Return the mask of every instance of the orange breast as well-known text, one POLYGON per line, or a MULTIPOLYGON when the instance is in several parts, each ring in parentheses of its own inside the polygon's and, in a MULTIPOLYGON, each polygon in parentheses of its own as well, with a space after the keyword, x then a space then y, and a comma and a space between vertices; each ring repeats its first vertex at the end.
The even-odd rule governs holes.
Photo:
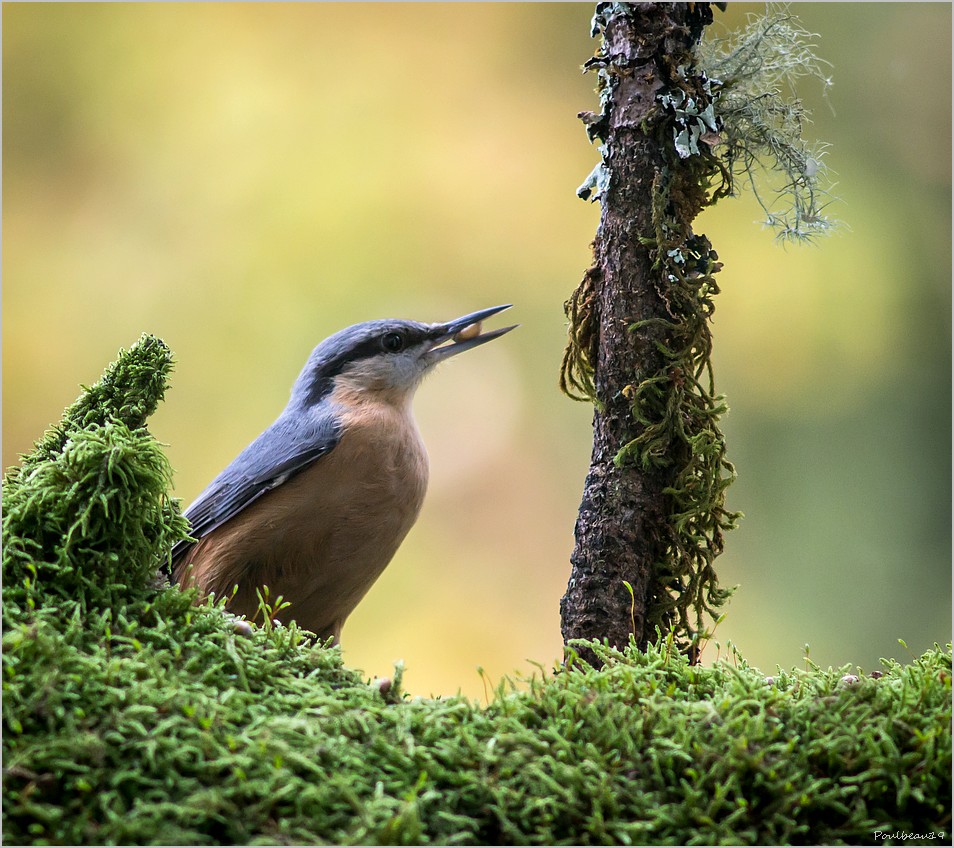
POLYGON ((272 601, 280 594, 292 606, 278 615, 283 621, 292 619, 323 637, 338 637, 343 623, 392 558, 418 516, 427 486, 428 465, 426 452, 408 405, 362 399, 343 408, 343 434, 335 449, 198 542, 191 555, 192 570, 183 582, 197 585, 205 592, 230 595, 235 584, 239 589, 227 608, 252 619, 258 608, 256 590, 267 584, 272 601))

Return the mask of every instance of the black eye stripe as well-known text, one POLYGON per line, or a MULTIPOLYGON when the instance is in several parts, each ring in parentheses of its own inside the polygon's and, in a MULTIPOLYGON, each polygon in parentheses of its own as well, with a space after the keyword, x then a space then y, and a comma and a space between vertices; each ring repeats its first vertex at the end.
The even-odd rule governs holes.
POLYGON ((325 378, 330 380, 342 372, 349 364, 383 355, 396 353, 409 348, 433 336, 428 326, 416 326, 402 327, 382 322, 383 326, 376 327, 373 332, 358 337, 352 343, 336 352, 335 356, 323 362, 322 373, 325 378), (385 346, 385 338, 393 335, 401 339, 401 346, 394 350, 385 346))

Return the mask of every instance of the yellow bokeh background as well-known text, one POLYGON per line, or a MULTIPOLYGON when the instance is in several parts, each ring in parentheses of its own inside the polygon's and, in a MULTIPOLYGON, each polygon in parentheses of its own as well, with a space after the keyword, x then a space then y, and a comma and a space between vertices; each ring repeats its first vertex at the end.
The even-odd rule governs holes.
MULTIPOLYGON (((432 483, 418 525, 343 631, 345 661, 371 675, 388 675, 396 658, 407 662, 406 685, 415 694, 485 693, 478 667, 492 680, 560 657, 559 604, 568 577, 573 527, 590 451, 590 409, 561 397, 556 385, 565 332, 562 304, 586 267, 600 209, 573 194, 597 160, 575 113, 595 107, 594 79, 579 72, 591 52, 589 4, 7 4, 3 8, 3 460, 9 467, 113 357, 145 331, 162 337, 178 356, 171 390, 151 425, 175 467, 176 494, 187 502, 279 412, 304 359, 318 341, 347 324, 383 316, 435 321, 509 301, 520 330, 442 367, 420 390, 415 409, 431 455, 432 483)), ((794 8, 834 68, 827 102, 811 81, 800 91, 816 118, 805 133, 830 142, 840 231, 811 247, 781 248, 759 224, 761 212, 749 196, 726 200, 698 220, 725 263, 713 326, 717 382, 733 409, 723 424, 740 477, 730 491, 730 506, 747 514, 718 564, 723 582, 740 587, 716 636, 765 669, 801 663, 806 642, 816 663, 875 665, 881 656, 901 656, 951 638, 950 514, 951 6, 944 4, 798 4, 794 8)), ((762 6, 732 3, 717 25, 735 28, 762 6)))

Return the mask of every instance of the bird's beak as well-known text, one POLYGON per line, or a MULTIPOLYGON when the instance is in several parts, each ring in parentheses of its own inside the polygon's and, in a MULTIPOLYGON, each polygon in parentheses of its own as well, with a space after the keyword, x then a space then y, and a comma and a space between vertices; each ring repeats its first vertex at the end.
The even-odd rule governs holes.
POLYGON ((481 323, 484 319, 511 307, 511 303, 486 309, 466 315, 444 324, 433 325, 432 330, 433 347, 423 355, 433 364, 499 337, 520 325, 514 325, 481 334, 481 323), (442 344, 449 340, 450 344, 442 344))

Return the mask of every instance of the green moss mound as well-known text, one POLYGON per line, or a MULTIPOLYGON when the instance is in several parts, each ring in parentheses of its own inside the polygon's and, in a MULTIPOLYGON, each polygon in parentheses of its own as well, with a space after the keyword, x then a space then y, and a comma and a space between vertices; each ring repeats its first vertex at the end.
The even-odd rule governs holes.
POLYGON ((809 667, 766 678, 739 658, 693 668, 666 641, 644 653, 596 648, 604 668, 573 662, 554 675, 534 677, 522 690, 504 684, 486 709, 464 698, 412 699, 400 692, 399 675, 389 688, 370 684, 294 625, 247 628, 215 606, 197 604, 195 594, 157 584, 156 568, 186 528, 168 492, 169 465, 143 424, 164 389, 171 360, 162 342, 146 337, 120 358, 5 482, 3 544, 3 820, 5 844, 645 844, 946 842, 928 835, 949 831, 951 784, 951 650, 936 647, 906 667, 887 662, 881 678, 809 667))

